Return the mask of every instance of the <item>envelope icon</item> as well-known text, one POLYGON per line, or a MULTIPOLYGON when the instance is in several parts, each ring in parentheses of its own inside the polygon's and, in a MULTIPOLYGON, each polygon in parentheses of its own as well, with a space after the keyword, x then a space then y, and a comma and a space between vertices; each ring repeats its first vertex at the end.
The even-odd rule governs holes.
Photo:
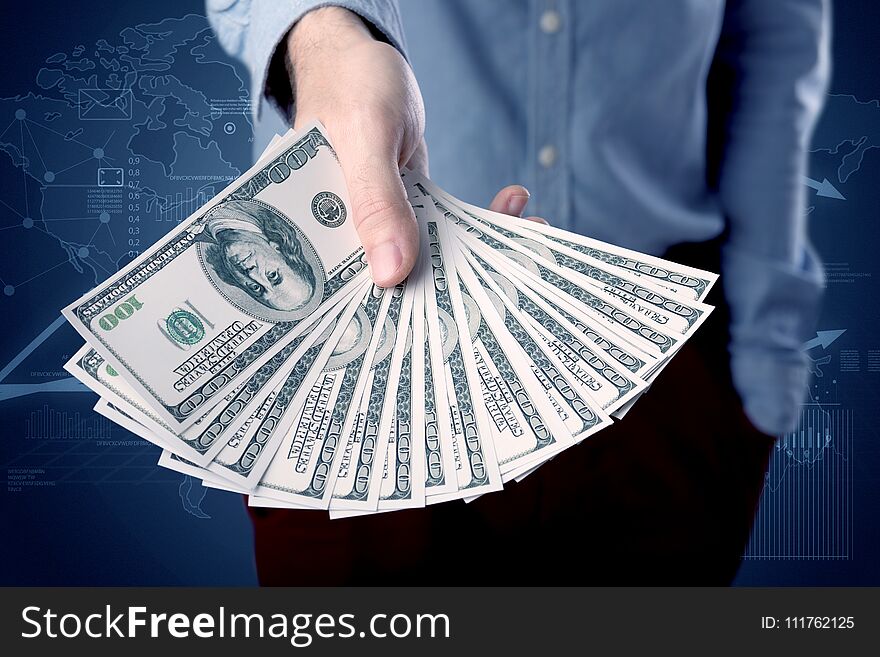
POLYGON ((79 89, 78 103, 79 119, 84 120, 130 120, 132 116, 132 109, 133 101, 131 89, 107 89, 96 88, 92 89, 79 89))

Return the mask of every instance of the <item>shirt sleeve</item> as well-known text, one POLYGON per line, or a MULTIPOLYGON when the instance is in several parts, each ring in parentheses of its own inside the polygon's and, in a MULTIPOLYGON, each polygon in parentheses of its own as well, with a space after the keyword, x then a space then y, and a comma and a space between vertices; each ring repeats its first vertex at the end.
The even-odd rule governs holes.
POLYGON ((282 42, 293 25, 309 11, 326 6, 338 6, 356 13, 369 25, 376 36, 388 42, 405 55, 405 40, 397 0, 207 0, 206 7, 208 18, 222 47, 228 54, 241 60, 249 70, 251 78, 251 94, 254 115, 259 116, 265 99, 270 98, 284 110, 288 109, 292 96, 288 81, 279 81, 279 76, 272 76, 270 85, 270 69, 278 63, 282 42))
POLYGON ((823 105, 829 77, 829 8, 827 0, 729 0, 710 80, 710 126, 720 134, 716 176, 718 196, 728 224, 728 238, 722 252, 722 280, 731 311, 731 365, 733 379, 750 421, 765 433, 778 435, 794 428, 808 381, 807 361, 801 347, 815 329, 823 283, 821 264, 807 237, 804 175, 813 128, 823 105))

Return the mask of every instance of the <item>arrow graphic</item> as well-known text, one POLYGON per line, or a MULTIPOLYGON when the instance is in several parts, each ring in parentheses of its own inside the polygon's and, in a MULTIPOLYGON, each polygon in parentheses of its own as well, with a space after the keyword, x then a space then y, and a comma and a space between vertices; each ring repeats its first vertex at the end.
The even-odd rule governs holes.
POLYGON ((0 371, 0 383, 25 359, 44 342, 55 333, 56 330, 66 322, 64 316, 59 316, 23 349, 4 367, 0 371))
POLYGON ((90 389, 73 377, 69 376, 60 379, 34 384, 0 384, 0 401, 5 401, 37 393, 62 392, 89 392, 90 389))
POLYGON ((817 191, 817 196, 837 199, 842 200, 846 200, 844 196, 839 192, 827 178, 823 178, 822 183, 807 177, 805 175, 803 180, 806 185, 817 191))
POLYGON ((832 343, 844 333, 846 332, 846 329, 837 330, 817 331, 816 337, 806 342, 802 346, 802 351, 807 351, 820 345, 824 351, 832 343))
POLYGON ((15 370, 23 361, 57 331, 65 322, 64 316, 59 316, 36 337, 9 362, 0 371, 0 402, 9 400, 32 394, 47 392, 85 392, 90 391, 87 387, 74 378, 69 376, 54 380, 36 383, 7 384, 3 382, 9 374, 15 370))

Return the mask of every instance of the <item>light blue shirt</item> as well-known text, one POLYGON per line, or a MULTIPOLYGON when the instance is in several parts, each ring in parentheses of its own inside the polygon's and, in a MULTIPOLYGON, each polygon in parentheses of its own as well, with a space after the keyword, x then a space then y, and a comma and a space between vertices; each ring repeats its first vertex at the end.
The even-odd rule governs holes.
POLYGON ((724 233, 721 279, 731 310, 731 365, 734 382, 751 422, 769 434, 792 430, 805 392, 808 371, 801 345, 813 332, 823 280, 820 264, 807 238, 804 177, 809 139, 825 95, 829 70, 829 0, 402 0, 230 0, 208 0, 209 17, 224 48, 249 66, 257 108, 257 149, 280 127, 275 105, 262 103, 270 60, 297 18, 317 6, 338 5, 355 11, 410 59, 425 98, 431 174, 438 184, 464 200, 485 206, 500 187, 518 181, 532 192, 530 212, 543 216, 556 226, 659 256, 674 243, 707 241, 724 233), (707 104, 707 79, 711 80, 713 105, 707 104))

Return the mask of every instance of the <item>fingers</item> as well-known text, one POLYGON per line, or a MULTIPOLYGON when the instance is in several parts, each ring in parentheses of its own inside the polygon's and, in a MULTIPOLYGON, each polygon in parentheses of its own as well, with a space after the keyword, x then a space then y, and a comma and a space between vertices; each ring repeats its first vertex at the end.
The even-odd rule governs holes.
POLYGON ((504 188, 498 192, 489 207, 491 211, 518 217, 521 216, 529 200, 529 193, 527 189, 520 185, 511 185, 504 188))
MULTIPOLYGON (((520 185, 511 185, 502 189, 495 197, 490 205, 489 209, 492 211, 513 216, 521 217, 529 200, 530 196, 528 190, 524 187, 520 185)), ((538 223, 547 224, 548 222, 542 218, 537 216, 530 216, 525 219, 538 223)))
POLYGON ((405 278, 412 268, 418 254, 418 231, 413 211, 407 199, 405 189, 399 173, 395 147, 377 148, 359 140, 338 143, 337 150, 348 188, 354 214, 353 221, 363 245, 373 280, 377 285, 384 287, 394 286, 405 278))

